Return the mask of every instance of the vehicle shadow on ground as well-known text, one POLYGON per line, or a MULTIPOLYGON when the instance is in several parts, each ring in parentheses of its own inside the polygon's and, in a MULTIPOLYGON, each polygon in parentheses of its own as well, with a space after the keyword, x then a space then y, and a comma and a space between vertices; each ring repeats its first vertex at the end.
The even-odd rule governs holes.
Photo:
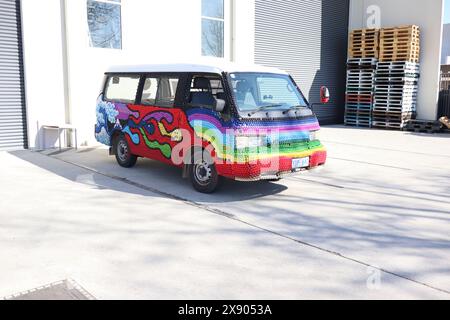
POLYGON ((181 177, 181 169, 169 166, 159 162, 140 158, 135 168, 125 169, 118 166, 113 157, 109 157, 105 151, 93 148, 76 151, 56 151, 46 155, 37 152, 23 151, 9 152, 14 156, 52 173, 74 182, 86 184, 99 189, 109 189, 117 191, 142 195, 148 195, 149 192, 164 196, 183 199, 196 202, 200 202, 221 203, 230 201, 244 201, 279 194, 286 190, 286 186, 264 181, 251 183, 240 182, 227 179, 223 179, 219 190, 213 194, 202 194, 195 191, 189 181, 181 177), (97 153, 92 157, 86 155, 97 153))

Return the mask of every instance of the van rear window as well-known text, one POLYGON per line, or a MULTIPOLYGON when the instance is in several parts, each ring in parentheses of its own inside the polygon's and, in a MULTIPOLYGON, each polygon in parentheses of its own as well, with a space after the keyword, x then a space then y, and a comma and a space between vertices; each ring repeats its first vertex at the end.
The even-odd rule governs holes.
POLYGON ((140 76, 111 76, 108 80, 105 95, 106 100, 118 102, 129 103, 135 103, 137 93, 139 85, 140 80, 140 76))

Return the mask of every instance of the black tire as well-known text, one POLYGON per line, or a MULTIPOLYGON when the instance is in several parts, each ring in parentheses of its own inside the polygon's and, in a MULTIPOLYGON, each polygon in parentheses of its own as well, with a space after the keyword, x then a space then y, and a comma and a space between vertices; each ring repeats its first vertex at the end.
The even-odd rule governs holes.
POLYGON ((128 142, 124 136, 120 134, 114 141, 113 147, 115 156, 118 163, 121 167, 127 168, 131 168, 135 166, 137 162, 138 157, 132 154, 131 155, 130 148, 128 142))
POLYGON ((189 177, 194 189, 201 193, 211 194, 216 191, 220 184, 220 178, 210 155, 206 152, 200 151, 196 151, 193 156, 192 162, 189 166, 189 177))

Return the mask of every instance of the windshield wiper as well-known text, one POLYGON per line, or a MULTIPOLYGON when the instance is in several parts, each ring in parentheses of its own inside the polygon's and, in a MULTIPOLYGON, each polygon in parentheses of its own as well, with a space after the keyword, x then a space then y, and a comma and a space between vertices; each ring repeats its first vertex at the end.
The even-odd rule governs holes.
POLYGON ((298 106, 294 106, 290 108, 289 109, 284 111, 283 114, 284 115, 291 111, 292 110, 298 109, 307 108, 307 106, 299 105, 298 106))
POLYGON ((260 107, 257 109, 251 112, 250 115, 253 115, 259 112, 269 109, 281 107, 284 105, 282 104, 275 104, 271 105, 268 105, 260 107))

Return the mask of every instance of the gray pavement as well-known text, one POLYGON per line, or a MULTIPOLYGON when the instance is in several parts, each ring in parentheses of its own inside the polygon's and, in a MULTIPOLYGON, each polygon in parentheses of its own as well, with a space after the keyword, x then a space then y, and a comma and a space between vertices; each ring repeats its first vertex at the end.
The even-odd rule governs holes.
POLYGON ((373 299, 397 298, 412 299, 450 299, 450 135, 427 135, 396 132, 329 127, 322 130, 322 139, 329 150, 330 161, 324 168, 274 183, 244 183, 229 181, 214 195, 196 194, 178 170, 149 160, 139 160, 137 168, 121 169, 103 147, 47 154, 22 151, 0 154, 1 199, 0 206, 0 297, 24 291, 63 279, 73 278, 98 299, 222 299, 299 299, 304 298, 335 299, 350 298, 373 299))

